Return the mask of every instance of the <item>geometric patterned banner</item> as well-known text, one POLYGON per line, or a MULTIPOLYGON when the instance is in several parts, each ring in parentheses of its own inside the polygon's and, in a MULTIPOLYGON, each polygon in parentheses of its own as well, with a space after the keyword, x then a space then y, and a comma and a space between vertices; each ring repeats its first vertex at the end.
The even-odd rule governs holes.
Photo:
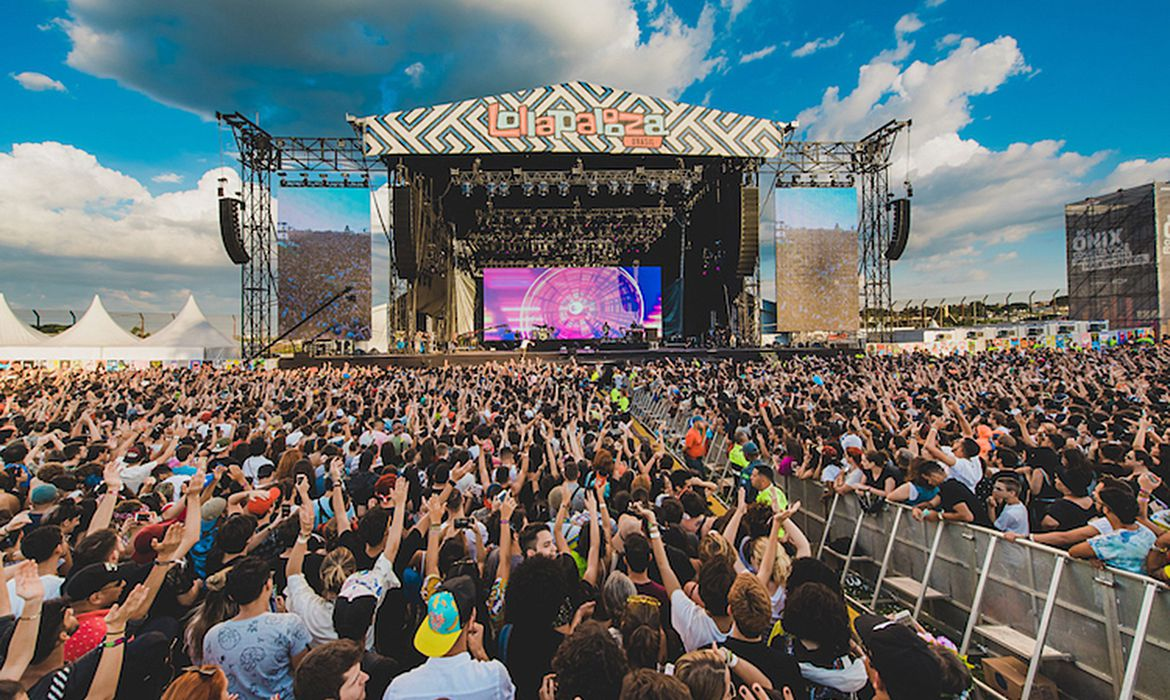
POLYGON ((787 124, 651 97, 582 82, 573 82, 516 92, 350 120, 362 131, 367 156, 423 154, 569 153, 652 154, 683 156, 778 157, 791 132, 787 124))

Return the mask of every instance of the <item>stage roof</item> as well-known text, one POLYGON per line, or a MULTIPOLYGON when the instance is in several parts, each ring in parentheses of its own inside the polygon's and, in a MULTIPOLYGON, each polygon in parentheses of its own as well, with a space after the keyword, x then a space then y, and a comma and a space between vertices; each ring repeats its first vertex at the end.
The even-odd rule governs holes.
POLYGON ((348 118, 362 136, 367 156, 544 153, 620 154, 768 158, 778 156, 794 125, 721 111, 582 82, 573 82, 374 116, 348 118))

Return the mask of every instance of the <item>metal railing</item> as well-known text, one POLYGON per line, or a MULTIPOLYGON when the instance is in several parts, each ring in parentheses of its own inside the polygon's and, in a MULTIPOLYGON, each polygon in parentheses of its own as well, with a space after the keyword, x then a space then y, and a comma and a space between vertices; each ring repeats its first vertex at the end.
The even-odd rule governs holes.
MULTIPOLYGON (((1058 685, 1064 697, 1086 700, 1093 698, 1163 698, 1170 687, 1170 601, 1166 586, 1151 578, 1115 569, 1102 569, 1070 557, 1067 552, 1028 541, 1008 542, 999 531, 964 524, 916 522, 905 505, 889 503, 877 513, 866 513, 855 496, 834 494, 819 483, 781 476, 789 501, 801 500, 804 508, 793 517, 814 545, 814 555, 839 567, 841 580, 862 581, 866 596, 850 595, 850 603, 863 611, 906 607, 915 619, 960 641, 961 655, 1004 654, 1018 657, 1028 665, 1022 697, 1029 698, 1041 671, 1058 685)), ((676 433, 683 429, 690 414, 678 409, 678 404, 647 387, 634 391, 631 407, 638 419, 676 433)), ((727 457, 727 440, 711 445, 707 465, 716 477, 730 476, 734 470, 727 457)), ((992 688, 976 680, 984 696, 999 697, 992 688)))

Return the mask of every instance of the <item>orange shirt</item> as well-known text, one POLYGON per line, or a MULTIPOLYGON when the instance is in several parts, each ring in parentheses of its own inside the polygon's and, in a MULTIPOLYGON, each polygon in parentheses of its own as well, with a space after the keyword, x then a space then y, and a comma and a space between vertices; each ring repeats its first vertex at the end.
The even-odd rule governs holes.
POLYGON ((692 427, 685 436, 685 451, 688 457, 695 459, 704 457, 706 453, 706 448, 705 439, 703 433, 697 429, 692 427))

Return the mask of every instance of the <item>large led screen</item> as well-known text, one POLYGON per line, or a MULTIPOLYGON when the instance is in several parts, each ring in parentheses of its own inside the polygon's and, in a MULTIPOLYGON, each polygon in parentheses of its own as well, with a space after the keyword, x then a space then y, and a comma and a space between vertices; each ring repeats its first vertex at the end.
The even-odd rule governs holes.
POLYGON ((572 340, 622 337, 633 325, 661 332, 661 269, 657 267, 608 267, 604 268, 492 268, 484 270, 484 340, 542 339, 572 340))
POLYGON ((369 234, 332 231, 291 231, 278 234, 277 257, 279 276, 279 333, 284 334, 301 322, 306 321, 289 337, 293 340, 334 339, 368 340, 370 336, 371 312, 371 247, 369 234), (314 311, 348 286, 353 290, 314 316, 314 311))
POLYGON ((851 188, 778 188, 775 195, 776 217, 774 233, 775 283, 775 332, 855 331, 859 328, 857 206, 857 192, 851 188))

